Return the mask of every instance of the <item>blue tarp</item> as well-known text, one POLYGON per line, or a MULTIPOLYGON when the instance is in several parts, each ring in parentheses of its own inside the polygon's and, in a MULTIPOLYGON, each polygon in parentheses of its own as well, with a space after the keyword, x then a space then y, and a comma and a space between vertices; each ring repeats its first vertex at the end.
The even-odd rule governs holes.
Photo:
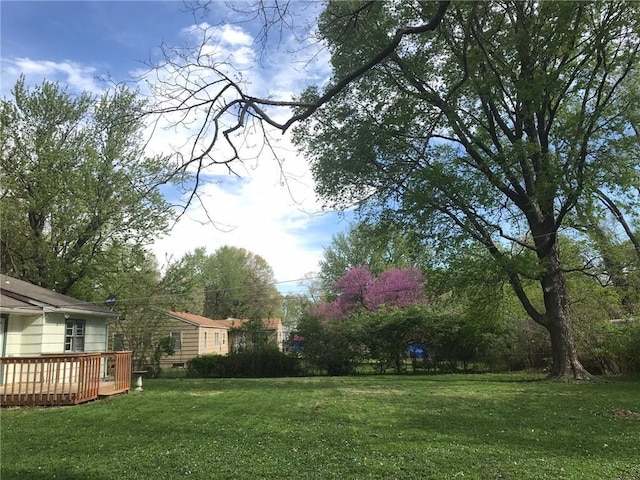
POLYGON ((423 359, 428 358, 428 354, 426 346, 422 343, 418 342, 408 342, 407 347, 407 354, 410 358, 423 359))

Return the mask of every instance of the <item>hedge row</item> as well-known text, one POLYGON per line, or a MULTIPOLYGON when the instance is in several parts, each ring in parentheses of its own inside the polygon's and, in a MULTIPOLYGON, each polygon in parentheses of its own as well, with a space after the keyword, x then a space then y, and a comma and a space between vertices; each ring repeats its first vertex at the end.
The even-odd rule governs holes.
POLYGON ((187 377, 227 378, 236 377, 273 377, 296 376, 301 374, 298 359, 282 352, 275 347, 261 350, 250 350, 230 354, 226 356, 216 355, 203 355, 194 358, 187 363, 187 377))

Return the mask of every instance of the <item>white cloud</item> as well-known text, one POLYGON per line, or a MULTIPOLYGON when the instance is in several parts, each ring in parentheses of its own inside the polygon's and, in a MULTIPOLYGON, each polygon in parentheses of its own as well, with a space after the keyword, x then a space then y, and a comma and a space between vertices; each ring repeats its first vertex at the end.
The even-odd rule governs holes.
POLYGON ((236 46, 240 45, 245 46, 251 46, 253 42, 253 38, 242 29, 238 26, 226 24, 219 30, 218 38, 224 43, 231 46, 236 46))
POLYGON ((198 247, 206 247, 209 254, 225 244, 244 248, 265 258, 272 267, 278 281, 286 281, 301 278, 306 274, 318 270, 318 262, 321 257, 321 246, 309 249, 308 229, 314 221, 314 217, 308 214, 306 210, 317 210, 307 165, 303 159, 292 156, 286 160, 289 182, 283 185, 277 162, 269 159, 261 159, 253 168, 245 170, 242 181, 230 179, 231 187, 223 180, 221 184, 210 184, 203 187, 200 192, 201 205, 194 205, 175 227, 169 236, 156 242, 152 249, 161 261, 171 254, 176 259, 198 247), (220 230, 208 222, 208 216, 219 225, 220 230))
POLYGON ((58 81, 64 85, 68 85, 72 90, 79 91, 86 91, 97 94, 101 94, 104 90, 96 79, 97 71, 95 67, 84 65, 68 60, 61 62, 57 62, 46 60, 36 60, 24 57, 10 59, 2 59, 3 83, 8 83, 12 86, 20 75, 23 74, 29 83, 41 83, 44 78, 50 81, 58 81))
POLYGON ((253 38, 239 26, 227 24, 213 26, 205 22, 197 25, 192 25, 183 29, 182 33, 188 37, 189 45, 194 46, 193 51, 198 51, 200 60, 210 65, 224 63, 232 65, 237 69, 243 69, 254 65, 256 55, 252 48, 253 38))

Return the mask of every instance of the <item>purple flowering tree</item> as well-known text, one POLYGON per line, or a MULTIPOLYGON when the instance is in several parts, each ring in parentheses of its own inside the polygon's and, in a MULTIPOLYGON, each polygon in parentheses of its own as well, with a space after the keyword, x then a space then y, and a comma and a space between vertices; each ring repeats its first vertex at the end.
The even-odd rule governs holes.
POLYGON ((357 267, 351 269, 335 282, 333 289, 338 298, 333 302, 323 302, 317 306, 314 313, 325 322, 343 318, 358 310, 374 311, 383 308, 405 307, 416 304, 422 304, 427 302, 424 290, 425 278, 417 268, 407 268, 403 269, 395 268, 387 270, 375 278, 366 267, 357 267))
POLYGON ((384 271, 369 286, 366 297, 368 310, 376 310, 382 306, 393 307, 404 307, 416 304, 426 303, 426 298, 424 288, 425 279, 419 269, 415 268, 395 268, 384 271))
POLYGON ((339 296, 335 302, 342 316, 346 316, 356 310, 363 308, 368 308, 368 291, 374 279, 372 273, 365 267, 356 267, 349 270, 340 278, 335 283, 333 289, 339 296))

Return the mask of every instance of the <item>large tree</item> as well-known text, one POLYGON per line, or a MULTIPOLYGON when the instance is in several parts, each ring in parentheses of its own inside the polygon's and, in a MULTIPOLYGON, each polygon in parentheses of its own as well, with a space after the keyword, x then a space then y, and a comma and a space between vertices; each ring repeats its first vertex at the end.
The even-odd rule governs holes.
MULTIPOLYGON (((640 230, 636 231, 628 219, 639 221, 640 219, 623 211, 629 199, 635 200, 635 205, 631 208, 640 209, 640 191, 635 195, 629 195, 612 197, 601 193, 590 202, 585 202, 578 210, 578 223, 584 225, 583 229, 592 247, 589 264, 591 268, 589 271, 602 285, 616 290, 621 296, 623 310, 620 314, 634 315, 640 308, 640 230)), ((636 183, 640 186, 640 178, 635 178, 636 183)), ((640 224, 635 227, 640 229, 640 224)))
POLYGON ((164 282, 169 289, 173 288, 174 305, 191 308, 196 312, 213 319, 238 318, 258 319, 279 316, 282 309, 282 297, 275 286, 275 280, 272 268, 264 258, 245 249, 231 246, 222 246, 212 254, 207 255, 204 248, 197 249, 169 267, 164 282))
POLYGON ((131 350, 135 368, 144 369, 150 366, 157 372, 157 361, 164 350, 167 341, 160 335, 167 322, 167 317, 160 312, 169 309, 173 306, 171 292, 166 289, 167 285, 161 281, 160 273, 155 257, 139 246, 117 245, 108 250, 109 260, 100 271, 100 277, 85 277, 74 284, 74 295, 101 304, 109 297, 115 297, 115 303, 112 307, 120 316, 110 324, 110 349, 119 350, 131 350))
POLYGON ((162 280, 171 301, 171 307, 183 311, 187 311, 201 315, 204 313, 205 289, 205 277, 206 267, 208 263, 208 255, 204 247, 200 247, 186 254, 178 260, 172 260, 167 267, 162 280))
POLYGON ((272 268, 264 258, 245 249, 231 246, 222 246, 210 257, 205 279, 205 316, 212 318, 229 318, 227 317, 258 319, 279 316, 282 308, 282 298, 275 286, 275 280, 272 268))
POLYGON ((87 93, 75 95, 55 83, 46 81, 30 89, 21 77, 13 88, 13 98, 0 100, 0 193, 2 200, 0 228, 0 270, 36 284, 64 293, 73 293, 73 286, 84 278, 100 278, 102 268, 111 262, 110 256, 120 245, 149 243, 165 229, 172 211, 157 187, 167 179, 170 166, 167 157, 148 157, 144 155, 141 113, 145 107, 135 93, 120 87, 97 98, 87 93))
MULTIPOLYGON (((342 205, 366 201, 373 208, 440 239, 468 238, 484 246, 505 273, 529 316, 549 331, 553 355, 552 375, 559 378, 590 378, 577 357, 568 294, 558 240, 558 230, 568 227, 566 220, 581 198, 592 196, 604 177, 612 178, 614 172, 628 179, 639 160, 631 154, 639 139, 629 127, 630 105, 622 88, 636 70, 639 43, 636 5, 615 3, 493 2, 452 4, 435 35, 413 37, 376 68, 340 95, 340 101, 327 105, 298 132, 298 141, 311 156, 320 194, 342 205), (534 305, 522 284, 525 277, 537 280, 543 299, 543 306, 534 305), (535 264, 521 260, 529 251, 535 255, 535 264)), ((406 24, 419 12, 411 5, 374 4, 355 30, 347 22, 350 4, 332 3, 323 15, 319 30, 332 47, 335 76, 342 76, 352 65, 355 50, 375 51, 393 29, 406 24)))
MULTIPOLYGON (((168 63, 176 71, 191 72, 204 67, 210 75, 176 75, 164 83, 163 94, 187 90, 159 108, 164 112, 180 111, 187 117, 205 107, 207 127, 200 130, 190 162, 227 163, 239 158, 238 148, 227 149, 231 156, 220 158, 219 142, 235 143, 237 131, 248 125, 269 125, 284 131, 304 121, 295 138, 312 160, 319 194, 337 206, 368 205, 372 211, 445 242, 472 241, 482 245, 503 270, 528 315, 549 332, 553 354, 552 376, 559 378, 590 378, 576 355, 567 288, 557 238, 579 203, 603 186, 610 192, 638 175, 637 136, 638 101, 631 83, 637 77, 640 7, 636 3, 504 1, 488 2, 344 2, 328 2, 319 22, 318 35, 330 51, 333 74, 327 86, 314 86, 292 101, 252 94, 226 64, 212 63, 198 48, 168 63), (536 281, 544 304, 534 305, 522 284, 527 277, 536 281), (279 107, 294 107, 294 114, 286 119, 279 115, 279 107), (526 253, 532 253, 536 260, 533 269, 526 253)), ((261 1, 257 11, 269 11, 261 1)))

